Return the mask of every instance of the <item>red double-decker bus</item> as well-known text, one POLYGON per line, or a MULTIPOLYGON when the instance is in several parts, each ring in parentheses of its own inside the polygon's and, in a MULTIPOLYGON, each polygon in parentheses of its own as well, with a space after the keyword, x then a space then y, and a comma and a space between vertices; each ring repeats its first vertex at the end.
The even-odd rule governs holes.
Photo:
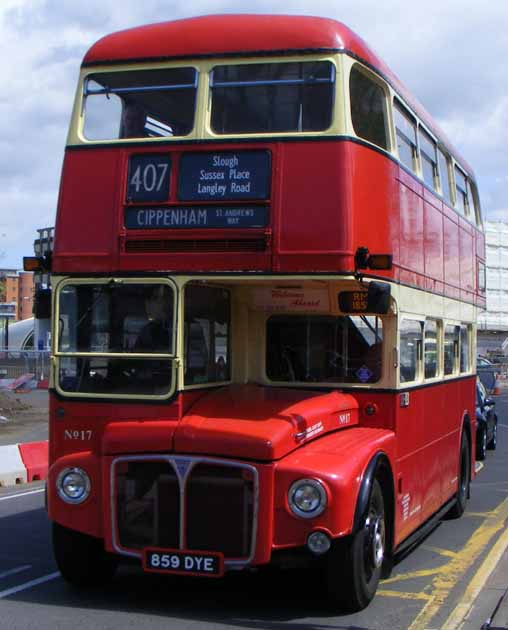
POLYGON ((348 27, 327 18, 226 14, 155 24, 108 35, 90 48, 83 61, 63 166, 53 257, 53 355, 50 400, 50 469, 47 489, 55 555, 63 577, 79 586, 109 579, 122 558, 138 561, 146 571, 220 577, 224 572, 295 560, 321 566, 332 600, 355 610, 367 606, 394 559, 447 513, 459 516, 464 511, 474 468, 475 314, 485 303, 484 242, 478 194, 472 170, 385 64, 348 27))

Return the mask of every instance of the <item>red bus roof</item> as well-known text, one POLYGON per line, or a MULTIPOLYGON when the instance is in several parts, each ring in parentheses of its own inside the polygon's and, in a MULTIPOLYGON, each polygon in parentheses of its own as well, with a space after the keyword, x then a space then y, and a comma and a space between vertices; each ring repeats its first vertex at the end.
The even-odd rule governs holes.
POLYGON ((231 56, 266 55, 347 51, 368 64, 385 77, 435 135, 441 139, 471 175, 473 171, 453 148, 443 133, 425 110, 403 85, 388 67, 359 36, 341 22, 328 18, 291 15, 276 15, 226 14, 204 16, 146 25, 110 34, 101 39, 90 48, 84 57, 83 66, 112 63, 141 62, 170 59, 231 56))

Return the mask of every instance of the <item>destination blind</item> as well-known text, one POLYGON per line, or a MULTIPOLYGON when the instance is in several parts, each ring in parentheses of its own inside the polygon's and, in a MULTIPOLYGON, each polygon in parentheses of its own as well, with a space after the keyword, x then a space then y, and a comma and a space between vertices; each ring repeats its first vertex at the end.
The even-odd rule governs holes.
POLYGON ((229 207, 201 206, 190 206, 188 207, 126 207, 125 212, 125 227, 129 229, 199 228, 262 228, 268 225, 268 206, 233 206, 229 207))
POLYGON ((241 151, 237 152, 222 152, 190 153, 183 155, 180 161, 178 195, 179 200, 220 200, 269 199, 270 193, 271 158, 269 151, 241 151))

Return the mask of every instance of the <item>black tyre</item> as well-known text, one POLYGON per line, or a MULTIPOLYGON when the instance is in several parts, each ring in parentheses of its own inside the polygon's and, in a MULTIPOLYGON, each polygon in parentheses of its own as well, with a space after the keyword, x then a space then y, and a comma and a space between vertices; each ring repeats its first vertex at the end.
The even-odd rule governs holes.
POLYGON ((378 586, 385 554, 386 542, 386 535, 384 501, 382 490, 378 481, 374 480, 367 510, 359 529, 356 533, 344 539, 339 539, 329 553, 326 571, 326 584, 329 596, 332 602, 343 610, 354 611, 361 610, 367 606, 373 598, 378 586))
POLYGON ((485 426, 478 431, 477 437, 476 454, 476 460, 482 461, 486 458, 487 442, 487 432, 485 426))
POLYGON ((83 588, 90 588, 103 585, 113 578, 117 565, 117 559, 112 555, 107 553, 104 549, 102 540, 71 530, 53 522, 53 552, 58 567, 64 579, 73 586, 83 588))
POLYGON ((491 439, 487 445, 487 449, 492 450, 496 450, 497 446, 497 418, 496 418, 493 429, 493 433, 491 439))
POLYGON ((471 467, 469 441, 465 433, 462 433, 459 462, 458 487, 454 506, 449 511, 448 516, 452 518, 459 518, 464 513, 469 494, 470 476, 470 465, 471 467))

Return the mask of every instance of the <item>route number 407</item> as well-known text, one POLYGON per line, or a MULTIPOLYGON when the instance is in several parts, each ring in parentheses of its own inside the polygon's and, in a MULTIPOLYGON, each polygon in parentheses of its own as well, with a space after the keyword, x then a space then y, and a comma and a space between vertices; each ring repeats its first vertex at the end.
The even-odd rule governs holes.
POLYGON ((150 192, 156 191, 157 192, 161 191, 166 180, 166 176, 169 168, 169 164, 153 163, 148 163, 143 168, 140 164, 135 170, 131 177, 129 184, 130 188, 135 190, 137 194, 141 191, 150 192))
POLYGON ((127 181, 127 200, 135 202, 142 201, 167 201, 169 194, 170 158, 166 155, 160 155, 151 154, 147 155, 134 155, 130 157, 127 181))

